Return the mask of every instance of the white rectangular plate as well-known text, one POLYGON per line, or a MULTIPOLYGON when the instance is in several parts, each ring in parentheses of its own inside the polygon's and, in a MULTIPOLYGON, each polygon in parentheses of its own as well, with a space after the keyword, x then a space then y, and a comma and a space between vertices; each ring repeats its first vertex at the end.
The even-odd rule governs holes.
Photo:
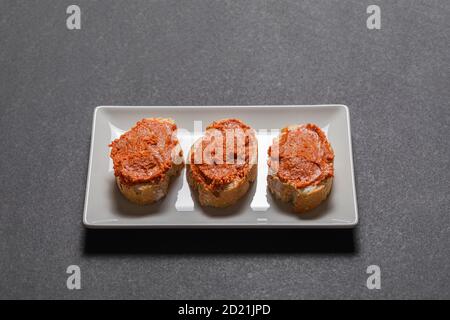
POLYGON ((231 106, 179 107, 133 107, 103 106, 95 108, 83 221, 86 227, 93 228, 251 228, 278 228, 282 227, 305 228, 351 228, 357 224, 358 218, 353 166, 349 114, 348 109, 345 105, 318 105, 314 106, 231 106), (194 127, 204 131, 206 126, 215 120, 232 117, 241 119, 256 130, 258 139, 258 177, 246 196, 235 205, 225 209, 202 208, 192 195, 186 180, 185 170, 171 184, 168 195, 156 204, 147 206, 139 206, 129 202, 121 195, 115 183, 108 144, 130 128, 141 118, 160 117, 175 119, 179 130, 178 137, 186 157, 191 145, 201 132, 194 136, 194 127), (299 215, 291 213, 287 207, 278 203, 267 190, 267 150, 275 136, 279 134, 279 129, 289 124, 314 123, 321 127, 326 133, 335 153, 335 174, 333 187, 329 198, 317 208, 307 214, 299 215))

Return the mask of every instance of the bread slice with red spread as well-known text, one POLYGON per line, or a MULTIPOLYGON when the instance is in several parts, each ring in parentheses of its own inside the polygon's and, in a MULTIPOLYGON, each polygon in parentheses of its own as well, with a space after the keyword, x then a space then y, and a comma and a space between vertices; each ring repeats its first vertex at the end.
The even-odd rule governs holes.
POLYGON ((205 135, 195 142, 191 149, 188 157, 187 172, 187 180, 194 191, 198 193, 199 202, 203 206, 216 207, 220 208, 229 206, 235 203, 247 193, 252 182, 256 179, 257 173, 257 140, 254 130, 248 125, 237 119, 223 119, 212 123, 206 129, 205 135))
POLYGON ((171 179, 179 174, 184 166, 183 153, 176 135, 177 126, 172 119, 158 118, 147 118, 139 121, 127 132, 110 144, 111 150, 111 155, 114 165, 114 173, 116 178, 116 182, 122 194, 131 202, 143 205, 153 203, 164 197, 167 193, 171 179))
POLYGON ((279 136, 275 138, 273 144, 268 150, 269 160, 268 188, 275 197, 282 202, 289 203, 295 212, 302 213, 310 210, 316 207, 328 197, 332 187, 334 172, 334 152, 324 132, 315 124, 307 124, 303 125, 296 125, 283 128, 279 136))

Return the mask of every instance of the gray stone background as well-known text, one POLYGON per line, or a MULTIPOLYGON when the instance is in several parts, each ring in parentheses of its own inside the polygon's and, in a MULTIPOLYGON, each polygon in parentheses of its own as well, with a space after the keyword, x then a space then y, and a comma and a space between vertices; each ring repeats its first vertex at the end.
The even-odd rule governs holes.
POLYGON ((0 6, 0 211, 0 298, 354 298, 450 298, 449 130, 450 68, 450 1, 397 1, 203 0, 103 1, 0 1, 0 6), (209 105, 318 104, 344 103, 350 107, 360 224, 354 231, 313 230, 233 231, 117 231, 87 232, 81 225, 93 110, 98 105, 209 105), (373 32, 366 28, 366 7, 371 4, 381 5, 383 29, 373 32), (82 291, 69 291, 66 287, 66 267, 72 264, 80 265, 82 273, 82 291), (74 2, 82 9, 82 30, 66 30, 66 7, 74 2), (366 268, 373 263, 382 268, 382 290, 366 289, 366 268))

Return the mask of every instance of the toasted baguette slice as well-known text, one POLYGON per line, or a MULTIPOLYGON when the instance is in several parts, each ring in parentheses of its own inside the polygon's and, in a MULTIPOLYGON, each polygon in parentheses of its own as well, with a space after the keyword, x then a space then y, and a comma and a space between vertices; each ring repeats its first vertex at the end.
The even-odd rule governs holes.
POLYGON ((280 201, 289 204, 295 213, 303 213, 316 207, 327 198, 331 190, 333 182, 334 167, 333 163, 334 157, 334 153, 325 135, 320 128, 312 124, 290 126, 282 129, 280 136, 274 139, 274 143, 269 150, 269 163, 268 186, 271 193, 280 201), (289 161, 288 165, 285 161, 289 161))
MULTIPOLYGON (((244 168, 240 175, 230 179, 226 176, 221 176, 225 183, 219 183, 214 185, 215 182, 208 181, 199 174, 201 170, 199 164, 194 163, 195 153, 202 149, 196 149, 196 145, 202 144, 204 137, 200 138, 191 148, 188 156, 187 173, 187 180, 192 189, 197 192, 199 201, 202 206, 221 208, 227 207, 234 204, 247 193, 251 184, 257 178, 257 144, 256 137, 253 130, 248 126, 239 120, 235 119, 225 119, 215 122, 208 126, 206 136, 208 131, 218 128, 222 128, 222 125, 231 122, 233 126, 237 126, 246 130, 249 142, 249 148, 245 149, 248 154, 244 168)), ((214 170, 215 165, 211 164, 208 170, 214 170)))
POLYGON ((129 131, 109 145, 112 147, 111 158, 113 159, 117 185, 122 194, 130 201, 137 204, 144 205, 153 203, 161 199, 167 195, 170 182, 174 177, 178 176, 184 167, 184 163, 182 155, 182 150, 177 138, 172 135, 176 129, 176 125, 172 119, 160 118, 148 118, 140 121, 129 131), (168 138, 167 134, 171 134, 171 138, 168 138), (170 145, 164 145, 169 141, 170 145), (133 159, 132 162, 128 159, 133 159))

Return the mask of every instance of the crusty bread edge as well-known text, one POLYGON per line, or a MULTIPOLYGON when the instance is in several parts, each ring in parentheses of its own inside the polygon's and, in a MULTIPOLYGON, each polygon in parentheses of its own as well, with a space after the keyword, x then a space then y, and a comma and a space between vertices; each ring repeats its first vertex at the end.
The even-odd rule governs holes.
POLYGON ((272 194, 281 202, 289 203, 292 207, 294 212, 301 213, 312 210, 318 206, 325 200, 326 200, 332 188, 333 180, 332 176, 322 181, 317 185, 305 187, 300 189, 289 183, 284 183, 275 175, 268 175, 268 187, 272 194))
POLYGON ((132 185, 123 184, 120 177, 116 177, 116 182, 121 193, 130 201, 136 204, 142 205, 146 205, 151 204, 158 201, 167 195, 169 186, 172 179, 180 174, 185 164, 183 163, 177 165, 173 164, 171 169, 165 173, 164 178, 156 183, 144 183, 132 185))
MULTIPOLYGON (((200 205, 210 207, 222 208, 230 206, 234 204, 246 194, 250 187, 251 183, 255 181, 257 176, 257 164, 252 164, 247 175, 241 179, 238 179, 226 185, 216 194, 215 194, 210 190, 205 187, 205 185, 193 178, 192 170, 190 161, 186 164, 187 172, 187 181, 193 190, 198 193, 198 198, 200 205)), ((191 148, 187 159, 191 159, 191 155, 195 144, 191 148)))

